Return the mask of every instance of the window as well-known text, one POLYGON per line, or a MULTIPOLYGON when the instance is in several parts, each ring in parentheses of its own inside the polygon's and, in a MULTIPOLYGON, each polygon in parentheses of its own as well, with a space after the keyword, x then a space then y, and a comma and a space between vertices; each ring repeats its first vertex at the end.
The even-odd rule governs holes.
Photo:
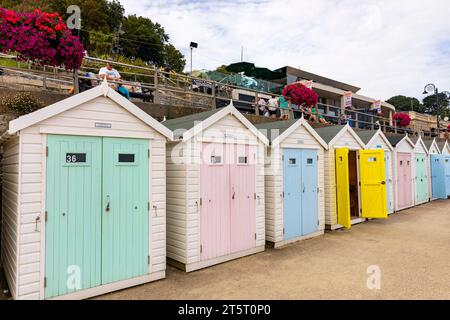
POLYGON ((309 165, 313 165, 314 164, 314 160, 312 158, 308 158, 306 161, 306 164, 309 165))
POLYGON ((407 161, 407 165, 409 166, 410 165, 410 161, 407 161))
POLYGON ((222 162, 222 157, 220 156, 211 156, 211 164, 221 164, 222 162))
POLYGON ((400 161, 400 166, 404 165, 403 164, 403 161, 400 161))
POLYGON ((294 158, 290 158, 289 161, 289 165, 296 165, 296 159, 294 158))
POLYGON ((81 163, 86 163, 86 153, 67 153, 66 156, 66 163, 70 164, 81 163))
POLYGON ((118 157, 118 162, 121 163, 134 163, 135 161, 135 154, 119 154, 118 157))
POLYGON ((369 157, 368 160, 369 163, 373 163, 377 162, 377 158, 375 157, 369 157))
POLYGON ((242 164, 248 164, 248 157, 246 156, 241 156, 243 157, 238 157, 238 164, 244 165, 242 164))

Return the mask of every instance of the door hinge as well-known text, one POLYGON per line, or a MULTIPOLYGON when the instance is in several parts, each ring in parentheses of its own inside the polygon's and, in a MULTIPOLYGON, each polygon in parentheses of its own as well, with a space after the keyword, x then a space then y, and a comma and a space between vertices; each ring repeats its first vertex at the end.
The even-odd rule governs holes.
POLYGON ((44 277, 44 288, 47 288, 47 277, 44 277))
POLYGON ((255 240, 257 240, 257 233, 255 233, 255 240))
POLYGON ((152 257, 148 256, 148 265, 152 264, 151 263, 151 258, 152 257))
POLYGON ((148 202, 148 212, 150 212, 151 208, 150 202, 148 202))
POLYGON ((319 161, 319 156, 317 156, 317 161, 319 161))
POLYGON ((254 194, 254 200, 258 199, 257 198, 257 196, 255 192, 254 194))
POLYGON ((201 244, 200 246, 200 253, 204 252, 203 251, 203 248, 201 244))
POLYGON ((318 220, 317 223, 318 227, 320 224, 320 220, 318 220))
POLYGON ((283 162, 285 158, 283 154, 282 159, 283 162))
POLYGON ((48 157, 49 153, 49 148, 50 147, 46 146, 46 157, 48 157))
POLYGON ((283 228, 283 235, 285 235, 285 228, 283 228))
POLYGON ((200 206, 202 206, 202 198, 200 198, 200 206))
POLYGON ((46 223, 48 220, 48 211, 45 211, 44 215, 44 219, 46 223))
POLYGON ((359 182, 359 186, 361 186, 361 182, 359 182))
POLYGON ((364 213, 363 212, 362 208, 361 210, 360 208, 360 214, 364 213))
POLYGON ((285 193, 283 191, 282 195, 283 199, 285 197, 285 193))
POLYGON ((150 158, 150 149, 148 149, 148 158, 150 158))

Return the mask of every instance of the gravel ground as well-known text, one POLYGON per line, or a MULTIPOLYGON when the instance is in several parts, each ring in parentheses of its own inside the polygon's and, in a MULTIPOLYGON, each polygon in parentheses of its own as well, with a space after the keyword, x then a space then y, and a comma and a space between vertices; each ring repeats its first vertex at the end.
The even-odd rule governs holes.
POLYGON ((241 259, 188 274, 169 267, 167 274, 167 279, 102 296, 97 299, 277 299, 450 299, 450 201, 438 201, 392 215, 388 220, 375 220, 355 226, 352 230, 332 232, 315 239, 295 244, 280 250, 269 249, 264 253, 241 259), (373 290, 366 288, 369 276, 367 272, 370 266, 379 266, 381 273, 381 288, 373 290))

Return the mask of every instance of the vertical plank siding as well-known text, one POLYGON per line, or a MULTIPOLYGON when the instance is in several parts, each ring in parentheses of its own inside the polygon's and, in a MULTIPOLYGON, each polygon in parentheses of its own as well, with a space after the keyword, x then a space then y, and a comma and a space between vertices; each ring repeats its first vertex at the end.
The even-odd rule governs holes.
MULTIPOLYGON (((94 123, 99 121, 111 123, 112 129, 98 129, 98 136, 106 135, 122 137, 145 136, 150 137, 150 187, 151 193, 150 202, 150 237, 151 273, 164 271, 166 267, 166 168, 166 139, 161 134, 150 127, 110 99, 103 97, 99 97, 56 116, 52 117, 25 129, 20 132, 22 158, 19 165, 20 169, 21 190, 19 194, 20 202, 17 210, 21 226, 17 228, 18 236, 18 260, 16 264, 18 288, 14 298, 21 299, 43 299, 43 269, 44 261, 41 261, 41 251, 45 246, 41 241, 41 231, 44 227, 42 222, 45 209, 45 151, 47 135, 41 132, 47 130, 64 134, 67 128, 82 132, 87 129, 96 132, 94 123), (36 230, 36 217, 41 217, 41 222, 36 230)), ((13 240, 14 234, 9 231, 5 234, 13 240)), ((14 179, 17 173, 13 173, 10 179, 14 179)), ((13 270, 13 264, 9 263, 11 266, 9 270, 13 270)), ((12 278, 9 282, 14 287, 12 278)), ((7 273, 12 276, 12 271, 7 273)))

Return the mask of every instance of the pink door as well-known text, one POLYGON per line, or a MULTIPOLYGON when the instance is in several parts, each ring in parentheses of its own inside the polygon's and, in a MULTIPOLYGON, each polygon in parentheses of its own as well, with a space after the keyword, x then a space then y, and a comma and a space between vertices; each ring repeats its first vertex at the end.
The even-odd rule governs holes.
POLYGON ((227 146, 223 144, 218 144, 208 143, 203 145, 202 149, 201 180, 201 224, 200 228, 201 236, 201 259, 206 260, 230 254, 230 182, 229 167, 226 162, 227 146))
POLYGON ((398 199, 398 206, 400 209, 412 206, 413 203, 411 181, 411 172, 412 166, 411 159, 411 154, 405 153, 398 153, 398 161, 397 165, 398 175, 398 185, 397 189, 398 199))
POLYGON ((255 147, 244 145, 230 145, 230 157, 234 157, 234 161, 230 161, 230 175, 231 197, 231 252, 234 253, 250 249, 256 247, 256 208, 255 204, 256 186, 255 147))

